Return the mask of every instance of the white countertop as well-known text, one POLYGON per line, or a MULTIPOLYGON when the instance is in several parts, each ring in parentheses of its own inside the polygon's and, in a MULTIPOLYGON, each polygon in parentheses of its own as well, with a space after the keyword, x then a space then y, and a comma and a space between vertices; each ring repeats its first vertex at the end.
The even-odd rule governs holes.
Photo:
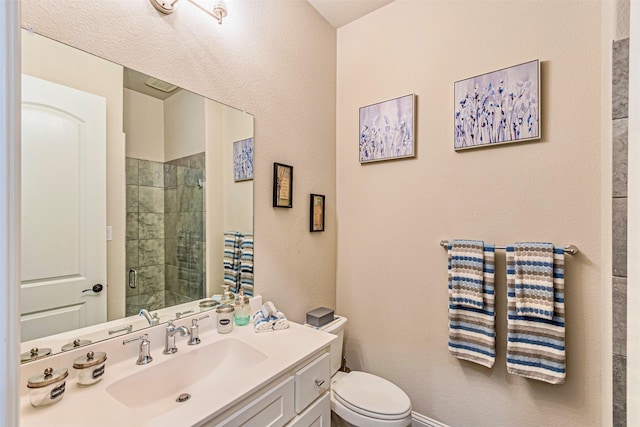
MULTIPOLYGON (((123 346, 121 337, 98 343, 29 363, 21 366, 20 403, 20 426, 92 426, 180 426, 195 425, 217 416, 292 369, 297 364, 328 346, 336 336, 290 322, 290 327, 284 330, 255 334, 252 324, 241 327, 235 326, 230 334, 218 334, 215 328, 214 317, 199 321, 202 344, 195 346, 187 346, 187 338, 176 336, 176 344, 179 350, 175 355, 162 355, 166 325, 161 325, 144 330, 149 336, 153 361, 150 365, 136 365, 139 341, 123 346), (263 353, 268 357, 253 366, 234 366, 232 379, 220 384, 207 384, 206 389, 194 387, 191 399, 159 416, 152 418, 135 409, 131 409, 106 392, 107 387, 121 379, 154 367, 158 369, 163 363, 204 346, 228 338, 238 339, 263 353), (36 408, 30 405, 26 384, 28 377, 43 372, 48 365, 55 369, 66 367, 69 371, 65 394, 60 401, 49 406, 36 408), (73 361, 90 350, 107 352, 107 359, 104 378, 94 385, 82 387, 77 384, 73 361)), ((161 382, 174 375, 181 375, 182 369, 187 370, 191 367, 182 365, 179 369, 164 370, 148 384, 143 383, 135 385, 141 394, 157 381, 161 382)), ((191 316, 175 321, 176 326, 191 326, 191 316)), ((210 366, 215 367, 216 359, 212 358, 210 366)), ((125 337, 129 338, 138 335, 134 333, 125 337)))

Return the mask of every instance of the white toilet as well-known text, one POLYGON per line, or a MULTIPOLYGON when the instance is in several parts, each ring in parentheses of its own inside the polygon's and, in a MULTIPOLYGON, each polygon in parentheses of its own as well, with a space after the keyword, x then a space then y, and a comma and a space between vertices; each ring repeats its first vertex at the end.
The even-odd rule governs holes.
POLYGON ((337 424, 360 427, 405 427, 411 425, 411 403, 409 397, 399 387, 387 380, 365 372, 353 371, 349 373, 338 371, 340 367, 346 318, 336 316, 335 320, 318 329, 338 336, 337 340, 331 345, 331 395, 332 425, 337 424), (335 419, 336 414, 340 419, 335 419))

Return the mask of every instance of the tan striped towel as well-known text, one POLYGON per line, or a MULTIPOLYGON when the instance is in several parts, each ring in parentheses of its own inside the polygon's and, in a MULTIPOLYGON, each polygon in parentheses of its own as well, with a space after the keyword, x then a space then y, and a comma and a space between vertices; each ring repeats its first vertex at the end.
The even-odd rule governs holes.
POLYGON ((519 315, 516 311, 516 296, 514 246, 506 246, 507 270, 508 335, 507 348, 507 369, 509 373, 554 384, 564 383, 566 372, 565 337, 564 286, 564 249, 555 247, 553 255, 553 282, 554 292, 553 315, 552 319, 519 315))
POLYGON ((483 266, 482 307, 471 307, 458 304, 453 295, 451 280, 451 245, 449 245, 448 258, 449 286, 449 333, 448 348, 451 354, 457 358, 474 362, 491 369, 495 361, 495 299, 494 282, 495 270, 494 266, 495 252, 495 245, 484 245, 483 266))

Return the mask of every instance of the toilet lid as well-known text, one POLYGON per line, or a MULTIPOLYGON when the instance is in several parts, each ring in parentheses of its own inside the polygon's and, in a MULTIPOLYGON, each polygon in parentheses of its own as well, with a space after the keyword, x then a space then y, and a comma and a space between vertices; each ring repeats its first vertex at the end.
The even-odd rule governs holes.
POLYGON ((352 409, 365 415, 380 418, 394 418, 405 416, 411 409, 411 403, 409 397, 399 387, 387 380, 364 372, 352 371, 333 386, 333 390, 336 397, 352 409))

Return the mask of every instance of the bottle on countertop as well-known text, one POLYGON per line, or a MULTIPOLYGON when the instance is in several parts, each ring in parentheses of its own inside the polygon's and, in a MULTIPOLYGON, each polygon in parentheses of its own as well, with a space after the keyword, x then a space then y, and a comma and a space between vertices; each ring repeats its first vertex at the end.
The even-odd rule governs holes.
POLYGON ((248 324, 250 320, 250 312, 249 297, 245 295, 243 290, 241 290, 235 301, 235 309, 234 314, 235 324, 239 326, 243 326, 248 324))

